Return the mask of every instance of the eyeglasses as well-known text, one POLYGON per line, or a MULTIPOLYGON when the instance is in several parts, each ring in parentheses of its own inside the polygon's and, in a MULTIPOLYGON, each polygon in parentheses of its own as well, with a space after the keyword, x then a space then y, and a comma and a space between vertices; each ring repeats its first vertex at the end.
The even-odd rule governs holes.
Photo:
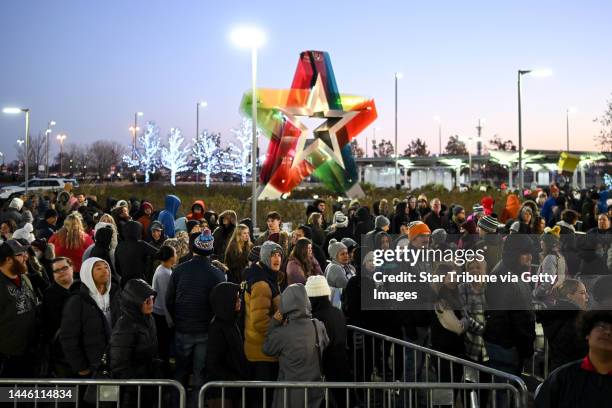
POLYGON ((611 332, 612 334, 612 323, 602 322, 597 322, 594 326, 594 328, 597 328, 598 330, 611 332))
POLYGON ((62 273, 68 270, 71 267, 68 265, 53 270, 53 273, 62 273))

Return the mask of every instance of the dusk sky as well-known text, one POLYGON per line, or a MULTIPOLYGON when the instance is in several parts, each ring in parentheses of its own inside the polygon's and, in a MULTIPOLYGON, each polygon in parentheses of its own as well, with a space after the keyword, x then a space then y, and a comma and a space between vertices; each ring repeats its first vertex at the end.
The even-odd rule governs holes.
MULTIPOLYGON (((565 109, 576 106, 578 112, 571 117, 571 150, 597 150, 593 138, 601 127, 592 120, 602 112, 612 92, 612 1, 547 1, 462 1, 413 2, 403 1, 272 1, 120 0, 93 1, 3 0, 0 5, 0 107, 18 106, 31 108, 32 134, 45 129, 49 119, 57 122, 53 135, 53 153, 59 150, 55 136, 59 132, 69 135, 67 142, 89 143, 102 138, 130 143, 129 127, 136 111, 144 111, 141 123, 154 119, 165 136, 171 127, 180 127, 189 140, 194 136, 196 101, 205 99, 209 106, 200 113, 200 128, 222 132, 224 144, 232 138, 229 130, 240 122, 238 109, 242 94, 250 85, 250 53, 234 46, 228 37, 233 27, 248 23, 264 30, 268 40, 259 53, 258 87, 289 88, 301 50, 329 51, 340 92, 374 97, 380 117, 367 132, 371 141, 372 127, 379 127, 378 138, 394 139, 394 71, 405 74, 399 85, 399 135, 401 152, 412 138, 424 138, 433 154, 438 152, 437 126, 432 117, 442 117, 443 145, 450 134, 475 135, 478 118, 486 118, 483 134, 486 141, 495 134, 517 142, 517 103, 516 78, 518 69, 552 68, 554 75, 546 78, 523 77, 523 135, 526 148, 565 149, 565 109)), ((0 149, 9 161, 15 158, 16 139, 24 137, 23 115, 0 115, 0 149)), ((364 145, 364 132, 357 139, 364 145)))

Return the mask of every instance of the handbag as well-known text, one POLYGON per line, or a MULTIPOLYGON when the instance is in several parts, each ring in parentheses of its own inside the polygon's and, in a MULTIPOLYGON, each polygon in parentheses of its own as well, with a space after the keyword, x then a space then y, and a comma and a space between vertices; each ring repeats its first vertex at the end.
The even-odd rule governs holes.
POLYGON ((311 319, 315 332, 315 339, 316 345, 315 345, 317 352, 319 362, 320 376, 320 381, 325 383, 326 379, 323 370, 322 354, 321 345, 320 345, 318 332, 316 324, 315 319, 311 319))
MULTIPOLYGON (((87 386, 84 396, 84 401, 91 404, 96 404, 96 401, 103 402, 119 402, 119 385, 99 385, 91 384, 87 386)), ((104 380, 113 379, 112 372, 110 368, 110 361, 109 357, 110 345, 109 343, 101 358, 100 363, 90 379, 97 379, 104 380)))

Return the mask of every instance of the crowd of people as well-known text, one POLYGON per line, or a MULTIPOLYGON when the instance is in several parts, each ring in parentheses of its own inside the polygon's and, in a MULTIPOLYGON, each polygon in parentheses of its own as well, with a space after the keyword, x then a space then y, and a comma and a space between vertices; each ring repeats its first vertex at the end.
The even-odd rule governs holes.
MULTIPOLYGON (((554 184, 533 198, 507 194, 503 210, 497 215, 493 197, 486 196, 469 208, 421 195, 375 202, 371 208, 356 201, 331 203, 319 198, 305 208, 304 222, 291 231, 284 229, 281 213, 271 212, 266 216, 266 231, 255 237, 250 218, 240 219, 232 208, 218 213, 199 200, 186 207, 178 196, 168 195, 160 212, 146 199, 107 199, 103 205, 96 197, 69 191, 46 196, 13 197, 0 210, 0 378, 96 378, 102 364, 107 363, 114 378, 174 378, 195 391, 208 381, 260 380, 265 381, 349 381, 354 375, 346 324, 358 326, 518 375, 534 352, 536 321, 542 324, 550 349, 550 365, 554 370, 535 398, 540 407, 577 406, 584 394, 612 399, 612 207, 608 190, 562 191, 554 184), (457 284, 447 280, 430 288, 437 300, 436 310, 365 310, 361 295, 376 285, 371 277, 386 266, 375 266, 371 249, 391 249, 396 247, 482 249, 485 255, 483 262, 468 262, 463 269, 472 275, 532 272, 557 276, 554 284, 519 284, 516 293, 538 301, 540 309, 501 310, 496 285, 473 283, 457 284)), ((455 267, 419 261, 413 269, 444 275, 455 267)), ((304 406, 304 390, 288 390, 289 406, 304 406)), ((318 407, 324 395, 311 391, 307 406, 318 407)), ((225 406, 237 405, 242 395, 227 391, 225 406)), ((412 367, 416 361, 396 361, 415 380, 412 367)), ((440 378, 449 382, 455 368, 442 366, 440 378)), ((345 407, 345 392, 332 393, 336 405, 345 407)), ((358 377, 372 379, 375 367, 369 366, 358 377)), ((209 406, 220 406, 220 395, 210 394, 209 406)), ((127 392, 121 397, 129 402, 135 394, 127 392)), ((281 407, 282 400, 275 394, 274 403, 281 407)))

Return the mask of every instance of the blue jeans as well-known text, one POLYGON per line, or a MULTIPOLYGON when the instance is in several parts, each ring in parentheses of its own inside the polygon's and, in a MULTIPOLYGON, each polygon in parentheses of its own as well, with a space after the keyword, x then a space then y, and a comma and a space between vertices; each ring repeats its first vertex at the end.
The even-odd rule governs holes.
POLYGON ((188 386, 189 374, 192 374, 192 383, 193 389, 199 391, 204 383, 206 353, 208 333, 197 334, 183 333, 176 332, 175 336, 176 348, 176 369, 175 378, 186 387, 188 386), (192 371, 189 370, 192 366, 192 371))
MULTIPOLYGON (((522 369, 521 362, 516 348, 508 349, 496 344, 486 342, 485 344, 488 356, 489 356, 488 366, 495 369, 506 372, 520 377, 522 369)), ((507 392, 496 391, 496 406, 499 408, 503 408, 511 406, 507 392)), ((494 377, 494 382, 506 382, 495 377, 494 377)))

